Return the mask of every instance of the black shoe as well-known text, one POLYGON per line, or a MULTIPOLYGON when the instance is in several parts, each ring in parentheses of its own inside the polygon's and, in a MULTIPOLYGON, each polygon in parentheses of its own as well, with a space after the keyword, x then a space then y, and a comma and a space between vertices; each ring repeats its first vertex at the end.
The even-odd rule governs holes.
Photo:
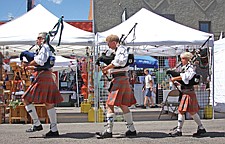
POLYGON ((43 130, 43 129, 42 125, 37 126, 33 125, 32 127, 26 130, 26 132, 34 132, 43 130))
POLYGON ((196 137, 201 136, 201 135, 206 133, 206 130, 204 129, 198 129, 196 133, 193 134, 193 137, 196 137))
POLYGON ((136 136, 137 135, 136 130, 134 131, 127 130, 125 134, 126 137, 132 136, 136 136))
POLYGON ((50 130, 49 132, 42 136, 45 137, 47 138, 48 137, 58 137, 59 136, 59 132, 58 131, 54 132, 53 132, 50 130))
POLYGON ((142 106, 143 109, 146 109, 146 106, 142 106))
POLYGON ((175 130, 173 132, 169 133, 169 136, 174 137, 182 136, 182 132, 175 130))
POLYGON ((112 133, 110 133, 106 131, 102 132, 96 132, 96 136, 97 135, 99 136, 97 138, 101 139, 106 138, 112 138, 112 133))

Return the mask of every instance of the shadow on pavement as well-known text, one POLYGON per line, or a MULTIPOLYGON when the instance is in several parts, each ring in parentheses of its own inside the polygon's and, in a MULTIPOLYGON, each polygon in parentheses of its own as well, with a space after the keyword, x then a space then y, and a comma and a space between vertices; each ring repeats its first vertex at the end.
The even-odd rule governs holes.
POLYGON ((207 137, 214 138, 221 137, 225 137, 225 133, 223 132, 208 132, 198 137, 195 138, 202 138, 207 137))
POLYGON ((169 136, 167 133, 159 132, 139 132, 137 136, 138 137, 143 137, 156 138, 165 138, 169 136))
POLYGON ((71 133, 61 134, 60 137, 63 138, 73 138, 80 139, 91 138, 95 137, 95 134, 94 133, 90 133, 84 132, 86 133, 71 133))
MULTIPOLYGON (((170 136, 166 133, 158 132, 138 132, 137 136, 133 136, 127 138, 141 138, 145 137, 146 138, 154 138, 152 139, 157 138, 165 138, 170 136)), ((117 138, 126 138, 124 134, 116 134, 112 137, 117 138)))
POLYGON ((56 138, 71 138, 80 139, 91 138, 95 137, 95 134, 93 133, 64 133, 66 134, 61 134, 57 137, 51 137, 37 136, 33 136, 28 138, 51 138, 49 139, 56 138))

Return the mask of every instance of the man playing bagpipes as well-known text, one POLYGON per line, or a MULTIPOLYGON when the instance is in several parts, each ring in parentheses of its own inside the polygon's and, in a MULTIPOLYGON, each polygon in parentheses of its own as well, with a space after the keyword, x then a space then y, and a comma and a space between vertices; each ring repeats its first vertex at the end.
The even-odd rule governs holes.
POLYGON ((26 56, 28 63, 26 63, 22 62, 22 66, 24 66, 26 71, 27 70, 34 70, 35 72, 35 79, 26 91, 22 97, 23 98, 23 102, 27 111, 31 117, 33 121, 33 126, 25 131, 28 132, 34 132, 38 131, 43 130, 42 124, 41 123, 38 117, 34 104, 37 103, 44 103, 46 106, 48 116, 50 120, 50 131, 46 134, 43 136, 47 137, 52 137, 59 136, 59 133, 57 128, 57 124, 56 111, 54 107, 54 105, 63 101, 63 99, 61 95, 55 82, 51 68, 54 64, 54 61, 51 62, 50 57, 52 57, 53 53, 50 49, 50 46, 48 42, 49 38, 48 33, 44 32, 40 32, 42 33, 39 33, 37 39, 36 44, 38 47, 37 51, 35 54, 26 52, 25 53, 21 53, 22 56, 26 56))
MULTIPOLYGON (((128 107, 134 104, 136 104, 136 100, 134 96, 134 94, 130 85, 129 80, 128 74, 129 66, 125 64, 127 64, 129 58, 128 57, 129 54, 127 49, 124 45, 120 45, 119 41, 119 37, 115 35, 109 35, 106 39, 107 42, 110 49, 115 50, 115 57, 111 60, 107 66, 102 68, 102 72, 107 75, 108 71, 109 71, 112 76, 112 78, 109 90, 108 98, 106 103, 107 111, 106 118, 107 116, 107 127, 105 131, 101 132, 97 132, 96 135, 100 138, 111 138, 112 136, 113 126, 115 114, 114 113, 114 106, 117 106, 121 108, 123 112, 124 118, 127 123, 127 127, 128 129, 125 134, 125 136, 136 136, 136 131, 133 122, 132 114, 129 109, 128 107)), ((99 61, 103 61, 105 60, 101 60, 99 61)))
POLYGON ((169 133, 170 136, 174 137, 178 136, 182 136, 182 128, 184 123, 185 117, 185 113, 188 112, 189 112, 194 121, 198 124, 197 132, 193 134, 193 137, 201 136, 202 134, 206 133, 206 131, 202 124, 199 115, 196 113, 198 112, 200 107, 199 106, 196 95, 194 91, 194 87, 192 86, 195 84, 188 84, 192 82, 190 81, 196 74, 196 73, 193 66, 190 62, 193 56, 190 52, 185 52, 183 53, 182 53, 180 57, 181 57, 182 67, 182 72, 178 75, 180 76, 171 77, 171 79, 170 79, 173 83, 176 81, 182 81, 181 86, 182 98, 181 96, 180 104, 178 108, 178 126, 173 129, 173 132, 169 133))

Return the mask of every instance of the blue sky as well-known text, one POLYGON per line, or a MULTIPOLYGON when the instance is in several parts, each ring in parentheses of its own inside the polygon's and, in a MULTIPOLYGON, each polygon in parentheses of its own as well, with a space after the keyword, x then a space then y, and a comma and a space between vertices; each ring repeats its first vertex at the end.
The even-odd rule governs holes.
MULTIPOLYGON (((58 17, 61 17, 63 14, 64 16, 64 20, 88 20, 89 9, 90 5, 90 0, 33 0, 35 1, 35 5, 42 4, 45 8, 58 17)), ((0 21, 5 21, 10 19, 10 17, 17 18, 27 12, 27 0, 0 0, 0 21)))

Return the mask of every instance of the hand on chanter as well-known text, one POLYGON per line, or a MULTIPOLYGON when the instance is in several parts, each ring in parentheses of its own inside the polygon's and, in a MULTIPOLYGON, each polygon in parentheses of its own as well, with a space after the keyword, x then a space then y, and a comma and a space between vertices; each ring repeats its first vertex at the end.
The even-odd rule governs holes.
POLYGON ((24 67, 28 66, 28 63, 23 61, 21 61, 21 66, 24 67))
POLYGON ((35 68, 35 66, 26 66, 25 69, 28 70, 34 70, 35 68))

